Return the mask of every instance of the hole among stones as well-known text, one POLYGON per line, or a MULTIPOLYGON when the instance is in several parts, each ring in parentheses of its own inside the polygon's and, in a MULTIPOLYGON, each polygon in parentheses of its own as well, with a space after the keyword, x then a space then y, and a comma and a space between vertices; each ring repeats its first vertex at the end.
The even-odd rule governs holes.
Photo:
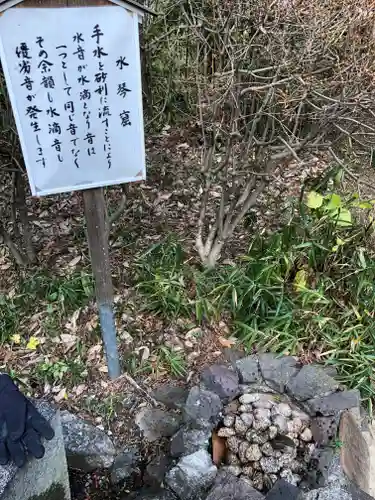
POLYGON ((223 467, 233 474, 249 482, 255 488, 265 494, 280 477, 292 484, 298 486, 306 475, 316 447, 310 427, 311 421, 308 415, 285 395, 266 393, 245 393, 237 399, 226 405, 223 412, 223 419, 217 430, 218 436, 224 439, 226 452, 223 467))

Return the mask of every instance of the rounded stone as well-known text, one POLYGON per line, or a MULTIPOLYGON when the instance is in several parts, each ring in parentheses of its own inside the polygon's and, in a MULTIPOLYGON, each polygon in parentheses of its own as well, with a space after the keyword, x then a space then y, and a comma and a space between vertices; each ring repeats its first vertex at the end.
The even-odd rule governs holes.
POLYGON ((232 436, 227 439, 227 445, 229 450, 234 453, 238 453, 240 442, 241 444, 241 440, 236 436, 232 436))
POLYGON ((306 445, 305 446, 305 452, 303 458, 305 463, 309 463, 311 460, 315 451, 315 445, 314 443, 310 443, 306 445))
POLYGON ((247 441, 242 441, 239 446, 238 450, 238 454, 239 458, 242 463, 246 463, 248 461, 247 456, 247 451, 250 445, 247 441))
POLYGON ((255 473, 252 479, 253 487, 260 491, 263 489, 264 483, 263 478, 263 474, 260 472, 256 472, 258 473, 255 473))
POLYGON ((249 426, 245 424, 241 417, 237 416, 235 420, 234 429, 237 435, 241 436, 245 436, 249 426))
POLYGON ((254 415, 255 419, 259 420, 266 419, 270 419, 271 415, 271 413, 269 409, 263 408, 259 408, 254 410, 254 415))
POLYGON ((240 479, 248 484, 252 487, 253 487, 253 483, 251 479, 247 476, 243 474, 240 477, 240 479))
POLYGON ((237 455, 232 452, 228 452, 227 456, 227 460, 226 460, 228 465, 240 465, 240 461, 237 455))
POLYGON ((266 432, 259 432, 253 429, 250 429, 246 434, 246 439, 251 443, 261 445, 267 442, 269 438, 268 433, 266 432))
POLYGON ((259 461, 255 461, 257 462, 253 462, 252 464, 254 471, 262 471, 262 469, 259 461))
POLYGON ((236 433, 235 429, 228 427, 223 427, 218 430, 217 435, 220 437, 228 438, 232 436, 236 435, 236 433))
POLYGON ((270 474, 269 476, 272 483, 272 484, 276 484, 274 483, 278 480, 278 476, 275 474, 270 474))
POLYGON ((224 415, 232 415, 238 412, 239 406, 240 406, 238 401, 237 400, 231 402, 227 405, 224 407, 223 412, 224 415))
POLYGON ((287 423, 288 432, 297 435, 302 431, 304 425, 301 419, 297 417, 290 420, 287 423))
POLYGON ((251 478, 253 476, 254 472, 254 470, 252 466, 251 465, 247 465, 242 468, 242 473, 251 478))
POLYGON ((239 413, 251 413, 253 410, 253 408, 251 404, 241 404, 238 409, 239 413))
POLYGON ((295 459, 290 464, 290 468, 293 473, 303 473, 305 470, 305 464, 301 463, 300 461, 295 459))
POLYGON ((269 435, 269 439, 271 440, 275 438, 277 436, 278 432, 278 428, 275 426, 271 425, 268 430, 269 435))
POLYGON ((301 432, 300 436, 299 436, 302 441, 306 442, 310 442, 312 439, 312 433, 310 429, 308 428, 306 428, 301 432))
POLYGON ((289 469, 285 469, 280 472, 280 477, 284 479, 291 484, 295 486, 299 486, 298 485, 301 480, 301 477, 297 474, 293 474, 293 472, 289 469))
POLYGON ((271 420, 267 418, 262 418, 264 419, 258 419, 254 420, 253 424, 253 428, 258 431, 264 431, 268 429, 271 425, 271 420))
POLYGON ((223 420, 223 423, 225 427, 232 427, 234 424, 235 420, 235 416, 233 415, 226 415, 223 420))
POLYGON ((252 393, 254 394, 244 394, 241 396, 240 396, 239 400, 241 404, 247 404, 254 403, 260 400, 260 394, 256 393, 252 393))
POLYGON ((273 424, 277 427, 280 433, 285 433, 288 431, 287 420, 283 415, 279 414, 278 414, 274 416, 273 416, 272 420, 273 424))
POLYGON ((268 474, 272 473, 276 473, 281 469, 281 465, 277 459, 273 457, 262 457, 260 461, 261 466, 263 471, 268 474))
POLYGON ((274 406, 273 407, 271 411, 272 411, 272 415, 281 415, 287 418, 291 417, 292 413, 292 410, 289 404, 285 403, 279 403, 274 406))
POLYGON ((271 409, 274 404, 274 403, 269 400, 264 400, 262 399, 258 401, 253 403, 253 405, 255 409, 271 409))
POLYGON ((247 427, 248 428, 252 426, 254 418, 252 414, 250 413, 242 413, 240 419, 241 417, 241 419, 247 427))
POLYGON ((296 457, 296 450, 295 452, 287 453, 283 453, 280 458, 278 458, 279 464, 280 462, 280 467, 285 467, 289 468, 291 463, 293 462, 296 457))
POLYGON ((232 474, 236 476, 238 476, 242 473, 242 469, 241 466, 235 465, 229 465, 221 468, 232 474))
POLYGON ((309 415, 301 410, 292 410, 292 418, 300 418, 304 425, 308 424, 310 421, 310 419, 309 415))
POLYGON ((274 450, 271 444, 267 442, 261 446, 261 451, 263 455, 268 456, 272 456, 274 452, 274 450))
POLYGON ((259 461, 261 459, 262 455, 259 445, 255 444, 251 444, 247 449, 246 453, 246 457, 248 461, 253 462, 259 461))

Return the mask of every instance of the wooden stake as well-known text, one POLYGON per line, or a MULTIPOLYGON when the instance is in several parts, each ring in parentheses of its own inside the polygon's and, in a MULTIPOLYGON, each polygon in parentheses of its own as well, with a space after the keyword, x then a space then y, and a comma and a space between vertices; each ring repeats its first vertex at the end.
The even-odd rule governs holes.
POLYGON ((111 379, 117 378, 121 372, 117 346, 115 322, 113 308, 113 289, 110 262, 109 258, 108 235, 108 223, 106 213, 106 208, 104 196, 104 192, 102 188, 98 188, 83 191, 85 213, 87 224, 87 236, 91 259, 92 268, 95 281, 96 296, 99 313, 103 341, 104 343, 109 375, 111 379))

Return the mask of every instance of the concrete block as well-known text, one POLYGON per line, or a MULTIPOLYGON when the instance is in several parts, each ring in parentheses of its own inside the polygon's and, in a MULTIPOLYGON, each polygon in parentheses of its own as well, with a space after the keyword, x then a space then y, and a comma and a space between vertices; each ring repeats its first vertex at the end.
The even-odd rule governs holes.
POLYGON ((15 465, 11 464, 4 467, 0 466, 0 500, 71 500, 70 492, 68 472, 61 424, 59 411, 53 408, 46 403, 38 401, 36 406, 40 413, 49 421, 55 432, 55 436, 53 440, 44 442, 46 452, 44 458, 38 460, 31 458, 22 469, 18 469, 15 465))

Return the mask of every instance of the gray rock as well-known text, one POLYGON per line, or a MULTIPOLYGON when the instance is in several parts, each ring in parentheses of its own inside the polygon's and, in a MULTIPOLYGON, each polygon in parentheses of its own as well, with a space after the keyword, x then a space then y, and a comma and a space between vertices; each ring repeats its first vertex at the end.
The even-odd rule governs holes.
POLYGON ((0 496, 1 500, 39 500, 52 498, 58 500, 71 500, 67 463, 63 439, 63 434, 61 425, 60 412, 44 401, 36 400, 32 400, 37 409, 50 424, 54 431, 55 435, 51 441, 42 441, 45 448, 45 454, 43 458, 39 459, 29 457, 25 465, 19 469, 12 461, 5 466, 0 466, 0 496))
POLYGON ((312 439, 312 431, 308 428, 306 428, 299 436, 302 441, 306 442, 310 442, 312 439))
POLYGON ((250 445, 247 441, 243 441, 239 444, 238 451, 238 455, 241 462, 244 463, 248 462, 247 455, 247 451, 250 445))
POLYGON ((209 429, 190 429, 187 427, 183 427, 172 437, 171 441, 170 452, 172 457, 177 458, 182 456, 189 455, 201 449, 207 449, 209 445, 209 440, 211 436, 211 433, 209 429))
POLYGON ((272 445, 268 442, 267 442, 261 446, 261 450, 263 455, 266 456, 272 456, 274 451, 272 445))
POLYGON ((86 472, 90 472, 96 469, 108 469, 113 465, 117 452, 110 438, 102 431, 67 411, 61 411, 61 419, 63 430, 64 441, 67 457, 68 465, 72 468, 86 472))
POLYGON ((227 440, 227 446, 229 450, 233 453, 238 453, 239 448, 241 441, 241 439, 236 436, 232 436, 234 437, 229 437, 227 440))
POLYGON ((249 482, 241 478, 239 478, 226 471, 220 471, 217 476, 214 484, 206 500, 226 500, 230 499, 241 500, 261 500, 264 498, 262 494, 252 487, 249 482))
POLYGON ((236 476, 239 476, 242 472, 242 467, 238 465, 228 465, 230 466, 225 466, 220 469, 223 470, 232 474, 236 476))
POLYGON ((337 392, 325 397, 318 397, 308 400, 306 404, 309 410, 310 414, 314 415, 318 414, 321 416, 330 416, 347 409, 358 407, 360 406, 360 394, 358 390, 349 390, 347 391, 337 392))
POLYGON ((226 438, 237 435, 236 434, 236 430, 233 428, 225 427, 223 427, 219 429, 217 435, 219 436, 217 437, 222 437, 226 438))
POLYGON ((312 432, 313 438, 316 443, 321 446, 326 446, 331 440, 335 438, 338 428, 340 419, 340 415, 336 415, 328 417, 314 417, 311 421, 310 427, 312 432))
POLYGON ((226 415, 223 420, 223 422, 224 426, 228 427, 232 427, 234 424, 235 420, 235 416, 233 415, 226 415))
POLYGON ((249 425, 245 424, 245 423, 240 416, 237 416, 235 421, 235 425, 234 427, 236 434, 240 436, 244 436, 246 433, 249 427, 249 425))
POLYGON ((259 408, 254 410, 254 418, 258 420, 266 418, 266 419, 270 419, 271 413, 269 409, 265 408, 259 408))
POLYGON ((287 418, 289 418, 292 414, 292 410, 289 404, 285 403, 281 403, 274 405, 271 411, 272 416, 277 415, 281 415, 287 418))
POLYGON ((251 427, 251 426, 253 422, 253 415, 250 413, 244 413, 246 412, 242 413, 240 417, 241 419, 248 428, 251 427))
POLYGON ((170 409, 179 409, 183 407, 187 399, 189 392, 188 387, 183 387, 177 386, 170 384, 164 384, 155 389, 151 394, 156 401, 160 402, 170 409))
POLYGON ((138 470, 138 462, 140 458, 138 450, 134 449, 126 450, 120 454, 116 457, 111 469, 111 480, 112 484, 119 484, 131 478, 138 470))
POLYGON ((177 494, 180 498, 189 500, 195 498, 212 484, 217 474, 217 469, 207 451, 200 450, 192 454, 184 457, 180 459, 176 467, 172 468, 166 475, 165 481, 171 490, 177 494))
POLYGON ((260 432, 253 429, 250 429, 246 434, 246 439, 251 443, 262 445, 268 441, 269 437, 269 433, 267 432, 260 432))
POLYGON ((156 486, 160 486, 163 482, 166 474, 171 467, 173 462, 171 458, 166 454, 158 454, 147 466, 145 472, 143 476, 143 480, 145 484, 155 487, 156 486))
POLYGON ((255 489, 256 488, 258 490, 262 490, 264 486, 264 477, 262 473, 260 472, 256 472, 253 476, 252 482, 255 489))
POLYGON ((190 390, 189 395, 184 408, 184 418, 185 422, 196 428, 207 428, 212 429, 219 422, 222 409, 222 404, 218 395, 210 391, 204 390, 196 386, 190 390))
MULTIPOLYGON (((135 497, 132 498, 135 500, 177 500, 176 496, 169 490, 164 489, 160 488, 155 491, 154 487, 150 488, 146 487, 141 489, 135 497)), ((126 495, 123 499, 131 498, 130 495, 126 495)))
POLYGON ((135 415, 135 422, 145 437, 150 443, 164 437, 169 437, 173 436, 181 425, 181 417, 163 410, 156 408, 143 408, 135 415))
POLYGON ((240 465, 240 461, 237 455, 232 453, 233 452, 228 452, 227 455, 227 460, 226 460, 228 465, 240 465))
POLYGON ((292 485, 297 486, 301 479, 299 475, 295 474, 294 475, 290 469, 285 469, 280 472, 280 477, 284 479, 289 483, 292 485))
POLYGON ((247 394, 243 394, 239 399, 240 403, 243 405, 248 405, 255 402, 260 400, 260 394, 256 393, 250 393, 252 394, 245 393, 247 394))
POLYGON ((297 417, 292 419, 287 422, 288 433, 295 434, 293 435, 298 435, 302 430, 304 426, 304 425, 301 419, 297 417))
POLYGON ((275 483, 271 490, 266 494, 266 500, 296 500, 299 494, 299 489, 295 486, 289 483, 283 479, 278 479, 275 483))
POLYGON ((260 459, 260 464, 262 468, 262 469, 265 473, 270 474, 276 473, 280 470, 281 466, 279 462, 276 458, 272 457, 264 457, 260 459))
POLYGON ((254 462, 260 460, 262 456, 262 453, 258 444, 252 444, 247 448, 246 453, 247 462, 248 461, 254 462))
POLYGON ((272 419, 273 424, 278 428, 279 432, 283 433, 288 431, 288 427, 287 422, 288 424, 286 417, 282 416, 284 415, 275 415, 272 419))
POLYGON ((236 361, 236 367, 238 371, 240 379, 241 384, 246 384, 259 382, 261 379, 259 368, 259 363, 257 355, 251 355, 236 361))
POLYGON ((262 431, 260 432, 267 430, 271 425, 271 420, 267 418, 260 418, 253 421, 253 428, 257 431, 262 431))
POLYGON ((261 373, 265 381, 271 385, 271 387, 282 393, 285 389, 285 387, 289 380, 297 374, 299 369, 297 361, 292 356, 283 356, 279 357, 276 355, 271 353, 259 354, 259 364, 261 373))
POLYGON ((242 394, 251 393, 261 393, 265 394, 267 393, 272 394, 279 395, 279 392, 271 387, 265 383, 259 382, 255 382, 257 383, 244 384, 240 384, 240 389, 242 394))
POLYGON ((237 373, 222 365, 212 365, 204 370, 201 376, 201 381, 206 389, 217 394, 223 402, 228 402, 233 400, 240 394, 239 377, 237 373))
POLYGON ((291 378, 287 384, 286 389, 289 394, 299 401, 306 401, 313 398, 330 394, 336 391, 339 387, 338 383, 321 368, 314 365, 304 365, 297 375, 291 378))

